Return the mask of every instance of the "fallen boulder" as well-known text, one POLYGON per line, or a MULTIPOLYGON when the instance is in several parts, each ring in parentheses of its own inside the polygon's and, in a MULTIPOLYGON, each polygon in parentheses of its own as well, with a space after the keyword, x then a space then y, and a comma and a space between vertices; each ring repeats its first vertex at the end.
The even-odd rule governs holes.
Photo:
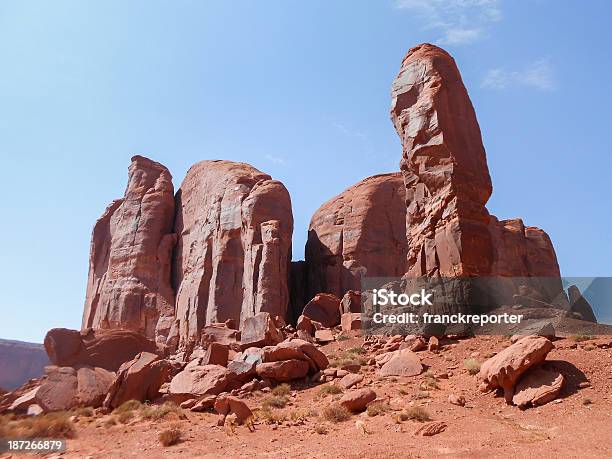
POLYGON ((514 387, 520 376, 530 368, 544 361, 547 355, 554 347, 551 341, 544 337, 536 336, 526 336, 486 361, 481 366, 478 378, 481 382, 480 389, 484 392, 501 388, 504 392, 504 396, 507 402, 510 403, 514 394, 514 387))
POLYGON ((159 391, 163 384, 171 381, 172 377, 176 375, 180 370, 180 366, 175 363, 163 359, 155 354, 143 352, 130 361, 123 364, 119 370, 109 390, 104 402, 105 408, 115 408, 130 400, 137 400, 142 402, 155 400, 161 395, 159 391))
POLYGON ((545 363, 531 368, 522 375, 515 388, 512 400, 514 404, 522 408, 529 406, 538 406, 543 405, 555 399, 561 391, 564 381, 564 377, 553 365, 545 363))
POLYGON ((314 321, 321 323, 323 327, 332 328, 340 323, 340 299, 333 294, 323 293, 319 293, 306 304, 303 311, 303 315, 314 321))
POLYGON ((389 359, 383 364, 379 371, 382 376, 418 376, 423 370, 423 366, 419 357, 413 352, 407 349, 399 350, 393 353, 389 359))
POLYGON ((284 337, 282 333, 277 327, 275 322, 269 313, 265 312, 260 312, 254 316, 246 318, 243 323, 241 338, 242 348, 255 347, 259 347, 275 345, 283 341, 284 337))
POLYGON ((354 313, 350 312, 348 313, 343 313, 341 317, 341 327, 343 331, 361 330, 361 313, 354 313))
POLYGON ((77 369, 70 367, 53 367, 46 367, 46 374, 41 385, 36 392, 35 401, 45 412, 58 411, 66 411, 79 406, 88 406, 96 408, 101 406, 108 391, 115 377, 114 373, 108 371, 102 368, 84 367, 77 369))
POLYGON ((295 359, 280 361, 268 362, 257 365, 256 370, 258 376, 264 379, 268 379, 280 382, 286 382, 303 378, 308 374, 309 368, 308 362, 307 361, 295 359))
POLYGON ((368 404, 376 399, 376 393, 372 389, 368 388, 364 388, 352 391, 351 391, 344 394, 338 403, 343 406, 348 410, 352 412, 360 412, 365 410, 368 404))
POLYGON ((226 368, 218 365, 199 365, 194 361, 186 366, 185 369, 172 378, 169 389, 170 394, 181 394, 204 395, 210 394, 217 395, 229 389, 233 384, 237 382, 236 375, 226 368))
POLYGON ((79 331, 62 328, 55 328, 48 331, 44 341, 45 350, 53 364, 62 367, 90 366, 103 368, 110 371, 117 371, 122 364, 131 360, 141 352, 160 353, 155 343, 138 333, 130 330, 116 329, 93 330, 89 329, 79 331))

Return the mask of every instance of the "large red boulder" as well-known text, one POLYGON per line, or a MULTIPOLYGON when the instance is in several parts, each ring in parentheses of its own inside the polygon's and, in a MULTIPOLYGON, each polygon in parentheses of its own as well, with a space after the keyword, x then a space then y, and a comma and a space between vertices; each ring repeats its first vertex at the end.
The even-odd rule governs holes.
POLYGON ((309 368, 309 363, 303 360, 292 359, 290 360, 286 360, 262 363, 256 366, 257 375, 262 378, 280 382, 286 382, 303 378, 308 374, 309 368))
POLYGON ((405 187, 400 172, 369 177, 354 185, 321 206, 314 214, 310 223, 305 253, 310 297, 320 292, 326 292, 341 297, 349 290, 361 291, 361 277, 365 275, 372 277, 402 276, 406 271, 406 252, 407 254, 405 187))
POLYGON ((174 192, 171 174, 163 165, 141 156, 134 156, 130 165, 128 184, 123 198, 112 202, 95 225, 92 236, 88 279, 83 324, 83 328, 122 328, 136 331, 152 339, 165 342, 174 321, 174 295, 171 283, 171 255, 176 238, 173 232, 174 212, 174 192))
POLYGON ((45 336, 44 345, 50 360, 55 365, 66 367, 84 365, 99 367, 116 372, 123 363, 131 360, 141 352, 160 353, 155 343, 139 333, 133 331, 120 329, 100 330, 94 330, 90 329, 79 331, 60 328, 50 330, 45 336))
POLYGON ((521 378, 515 388, 512 402, 519 407, 536 406, 543 405, 555 399, 560 393, 562 389, 564 381, 564 377, 553 365, 545 363, 534 367, 528 370, 521 378))
POLYGON ((170 393, 180 395, 184 394, 197 395, 217 395, 225 391, 237 380, 235 374, 226 368, 218 365, 199 365, 197 361, 194 361, 189 364, 171 380, 170 387, 170 393))
POLYGON ((86 367, 81 367, 77 369, 70 367, 47 367, 47 371, 41 385, 35 393, 35 403, 41 407, 45 412, 56 411, 65 411, 80 406, 86 406, 97 407, 101 406, 108 391, 115 377, 114 373, 108 371, 102 368, 86 367))
POLYGON ((340 314, 340 300, 336 295, 324 293, 319 293, 312 298, 306 305, 303 311, 303 315, 314 321, 319 322, 323 327, 330 328, 340 324, 341 315, 340 314))
POLYGON ((172 377, 178 373, 180 369, 177 365, 155 354, 144 352, 138 355, 132 360, 123 364, 117 373, 112 385, 109 389, 104 402, 104 406, 108 408, 115 408, 130 400, 147 401, 152 401, 156 399, 160 396, 159 390, 164 383, 171 381, 172 377))
POLYGON ((273 318, 266 312, 260 312, 254 316, 248 317, 244 320, 241 335, 241 344, 244 349, 251 347, 260 347, 278 344, 285 338, 282 333, 278 328, 273 318))
POLYGON ((239 323, 259 312, 268 312, 273 316, 286 316, 289 301, 288 282, 293 221, 289 194, 283 184, 247 164, 228 161, 201 161, 190 168, 177 194, 175 230, 178 237, 174 260, 176 295, 176 314, 179 324, 177 331, 182 342, 191 339, 199 340, 204 325, 231 319, 239 323))
POLYGON ((503 389, 505 398, 508 403, 512 401, 515 385, 521 376, 532 367, 539 364, 544 361, 547 355, 554 347, 551 341, 544 337, 532 335, 523 338, 505 349, 486 361, 482 364, 478 376, 479 380, 482 381, 480 389, 484 391, 494 390, 499 388, 503 389))

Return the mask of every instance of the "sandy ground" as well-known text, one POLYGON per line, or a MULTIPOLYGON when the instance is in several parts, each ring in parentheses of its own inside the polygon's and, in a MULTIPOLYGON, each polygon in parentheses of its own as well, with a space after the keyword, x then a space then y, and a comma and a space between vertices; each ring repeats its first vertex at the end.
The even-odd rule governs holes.
MULTIPOLYGON (((65 458, 180 457, 224 458, 245 457, 286 458, 421 458, 438 457, 461 458, 509 457, 524 458, 553 458, 566 457, 597 458, 612 457, 612 350, 566 339, 557 341, 547 360, 560 360, 566 380, 561 398, 541 407, 522 410, 506 404, 500 396, 479 393, 476 379, 462 366, 466 357, 484 361, 488 354, 499 351, 511 343, 504 337, 479 337, 445 344, 438 353, 419 352, 424 364, 435 374, 450 372, 448 379, 437 378, 439 389, 429 389, 430 399, 415 399, 425 375, 409 378, 378 377, 375 367, 366 366, 361 369, 366 378, 359 386, 368 386, 375 390, 379 397, 388 397, 392 411, 371 418, 366 412, 341 423, 326 422, 319 413, 339 395, 321 396, 319 386, 294 386, 290 403, 278 412, 290 419, 278 426, 257 422, 254 433, 243 427, 216 427, 217 418, 215 414, 186 412, 186 420, 174 415, 156 422, 134 420, 125 425, 103 426, 105 417, 82 418, 77 421, 77 438, 68 441, 67 451, 60 456, 65 458), (444 432, 431 437, 413 436, 414 431, 422 424, 415 421, 396 422, 397 411, 415 405, 424 407, 433 420, 445 422, 448 426, 444 432), (183 434, 182 442, 165 448, 158 441, 159 432, 170 426, 178 426, 183 434), (467 401, 465 408, 449 404, 448 397, 450 393, 464 396, 467 401), (302 421, 291 421, 291 414, 307 417, 302 421), (323 426, 327 434, 317 433, 323 426)), ((337 355, 348 349, 360 346, 364 341, 358 336, 348 340, 332 343, 322 348, 329 355, 337 355)), ((259 408, 263 393, 244 399, 252 409, 259 408)))

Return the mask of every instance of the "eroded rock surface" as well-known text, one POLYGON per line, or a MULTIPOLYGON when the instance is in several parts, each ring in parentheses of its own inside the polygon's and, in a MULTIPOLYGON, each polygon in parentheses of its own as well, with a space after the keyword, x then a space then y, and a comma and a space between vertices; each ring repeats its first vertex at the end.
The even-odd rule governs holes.
MULTIPOLYGON (((429 44, 422 44, 410 50, 404 59, 399 73, 392 86, 391 118, 401 140, 403 148, 401 168, 406 188, 408 261, 407 272, 409 276, 468 276, 559 277, 559 270, 553 246, 548 236, 541 229, 525 226, 520 219, 500 221, 489 214, 485 206, 493 190, 480 130, 473 107, 454 60, 446 51, 429 44)), ((551 301, 560 290, 560 283, 554 283, 547 299, 551 301)))
POLYGON ((165 166, 141 156, 133 156, 129 171, 129 178, 124 197, 112 202, 94 226, 91 244, 89 273, 82 327, 99 329, 120 328, 134 330, 152 339, 165 342, 173 320, 174 310, 174 294, 171 285, 171 256, 176 237, 173 232, 174 212, 174 193, 171 175, 165 166))
POLYGON ((306 259, 309 294, 310 298, 321 292, 331 293, 341 298, 349 290, 361 291, 361 276, 366 275, 372 277, 402 276, 406 272, 405 189, 400 173, 392 173, 369 177, 354 185, 321 206, 314 214, 310 223, 306 248, 306 259))
POLYGON ((190 339, 199 340, 202 328, 208 324, 232 319, 239 323, 260 312, 268 312, 285 318, 289 301, 288 282, 293 222, 290 197, 282 183, 246 164, 227 161, 202 161, 191 167, 177 194, 176 231, 178 238, 174 261, 176 296, 176 318, 178 322, 177 334, 183 342, 190 339))

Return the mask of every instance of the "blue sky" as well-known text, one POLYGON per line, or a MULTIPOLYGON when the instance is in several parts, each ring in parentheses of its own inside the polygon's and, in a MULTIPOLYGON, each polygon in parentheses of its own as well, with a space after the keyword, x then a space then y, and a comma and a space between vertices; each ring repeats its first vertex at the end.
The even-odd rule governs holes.
POLYGON ((124 193, 130 156, 141 153, 165 164, 172 172, 176 189, 190 165, 202 159, 227 159, 247 162, 283 181, 291 193, 295 218, 294 255, 301 259, 310 215, 325 201, 366 176, 397 170, 401 153, 400 144, 388 116, 390 87, 407 49, 425 40, 442 45, 455 56, 477 111, 494 186, 488 209, 500 218, 522 217, 527 224, 544 227, 554 242, 564 276, 611 276, 612 221, 610 199, 612 160, 609 136, 612 95, 609 83, 612 3, 605 1, 502 0, 300 1, 29 1, 0 1, 0 152, 3 175, 0 236, 1 338, 41 341, 46 330, 54 326, 79 327, 85 291, 91 228, 108 203, 124 193))

